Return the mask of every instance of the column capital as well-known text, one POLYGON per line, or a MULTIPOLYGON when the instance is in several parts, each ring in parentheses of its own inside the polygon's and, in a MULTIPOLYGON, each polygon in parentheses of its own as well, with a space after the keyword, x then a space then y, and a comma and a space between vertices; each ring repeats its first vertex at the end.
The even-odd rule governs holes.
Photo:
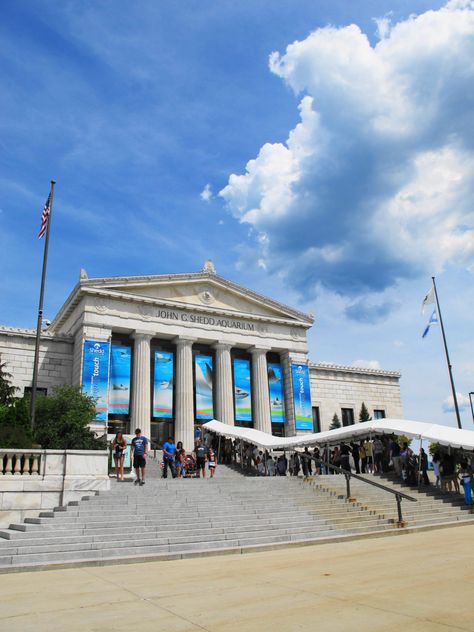
POLYGON ((213 349, 218 350, 229 350, 234 346, 229 343, 220 341, 217 341, 211 345, 213 349))
POLYGON ((145 340, 151 341, 152 337, 153 339, 153 335, 149 332, 138 330, 136 330, 131 333, 131 338, 135 340, 145 340))
POLYGON ((194 342, 195 343, 197 339, 196 338, 188 337, 177 337, 173 339, 173 341, 177 347, 183 347, 192 346, 194 342))
POLYGON ((271 347, 260 347, 254 346, 249 348, 248 347, 248 352, 255 356, 264 355, 270 351, 271 351, 271 347))

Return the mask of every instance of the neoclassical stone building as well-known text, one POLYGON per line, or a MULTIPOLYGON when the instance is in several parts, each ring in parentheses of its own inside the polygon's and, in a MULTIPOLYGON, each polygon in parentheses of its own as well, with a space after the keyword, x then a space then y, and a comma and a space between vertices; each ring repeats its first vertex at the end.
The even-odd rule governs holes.
MULTIPOLYGON (((363 400, 373 416, 402 417, 399 381, 400 373, 313 363, 308 358, 307 333, 315 318, 238 285, 217 275, 212 262, 208 261, 200 273, 89 279, 85 271, 53 321, 41 336, 38 388, 45 393, 60 384, 82 384, 98 401, 95 429, 100 432, 122 429, 129 433, 137 426, 159 443, 170 434, 192 447, 195 425, 214 417, 225 423, 251 426, 266 432, 290 436, 296 433, 327 429, 335 412, 345 425, 356 422, 363 400)), ((21 394, 31 386, 35 331, 0 325, 0 354, 21 394)))

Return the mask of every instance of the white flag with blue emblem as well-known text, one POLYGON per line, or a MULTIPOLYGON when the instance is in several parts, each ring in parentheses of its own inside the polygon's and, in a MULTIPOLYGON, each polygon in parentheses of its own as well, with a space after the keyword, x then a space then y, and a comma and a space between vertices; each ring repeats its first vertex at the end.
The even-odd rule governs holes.
POLYGON ((426 337, 428 333, 431 326, 431 325, 438 324, 438 320, 436 312, 436 310, 433 310, 433 312, 423 333, 422 338, 426 337))
POLYGON ((424 314, 425 308, 426 306, 430 304, 434 304, 435 300, 435 298, 434 287, 432 287, 427 294, 423 300, 422 305, 422 309, 421 313, 424 314))

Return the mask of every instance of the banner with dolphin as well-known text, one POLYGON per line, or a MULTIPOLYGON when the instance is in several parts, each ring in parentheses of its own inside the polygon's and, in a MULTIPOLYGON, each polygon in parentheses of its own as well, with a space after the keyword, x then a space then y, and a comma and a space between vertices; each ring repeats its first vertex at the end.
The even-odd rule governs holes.
POLYGON ((115 414, 129 414, 130 392, 131 360, 131 346, 125 346, 112 344, 111 353, 110 379, 109 382, 109 412, 115 414))
POLYGON ((96 402, 96 413, 95 420, 106 422, 108 414, 108 398, 109 366, 110 344, 105 341, 85 340, 83 350, 83 363, 82 388, 84 393, 94 398, 96 402))
POLYGON ((173 383, 174 361, 174 355, 172 351, 155 351, 154 355, 153 406, 153 418, 173 418, 173 383))
POLYGON ((295 414, 296 430, 300 430, 313 431, 312 404, 311 399, 309 369, 307 364, 292 364, 292 377, 294 398, 295 414))
POLYGON ((196 403, 196 419, 201 420, 208 420, 213 419, 214 415, 213 406, 213 361, 212 356, 204 355, 195 355, 195 381, 196 403))
POLYGON ((234 385, 234 394, 235 416, 235 421, 252 421, 252 415, 251 390, 250 360, 237 358, 234 358, 233 363, 234 385))
POLYGON ((271 419, 272 423, 283 423, 286 421, 285 412, 285 406, 283 390, 282 369, 280 363, 271 363, 269 362, 267 366, 270 398, 271 419))

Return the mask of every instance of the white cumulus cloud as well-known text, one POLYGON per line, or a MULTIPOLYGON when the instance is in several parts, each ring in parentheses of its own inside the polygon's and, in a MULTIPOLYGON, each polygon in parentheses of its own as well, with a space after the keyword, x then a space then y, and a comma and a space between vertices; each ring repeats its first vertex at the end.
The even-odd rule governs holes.
POLYGON ((355 360, 352 364, 353 367, 371 369, 381 369, 381 367, 379 361, 375 360, 365 360, 361 359, 359 360, 355 360))
MULTIPOLYGON (((456 398, 458 403, 458 407, 461 412, 470 409, 470 401, 468 396, 458 392, 456 392, 456 398)), ((443 412, 448 413, 455 412, 454 401, 452 395, 451 395, 445 399, 443 403, 443 412)))
POLYGON ((210 183, 206 184, 203 190, 201 191, 200 196, 203 201, 207 202, 211 199, 213 195, 210 183))
MULTIPOLYGON (((299 95, 300 122, 288 134, 286 142, 264 144, 256 157, 248 161, 244 175, 232 174, 220 194, 233 216, 252 226, 261 259, 269 273, 286 274, 289 283, 308 297, 321 286, 347 297, 381 293, 403 279, 439 273, 450 263, 474 270, 474 8, 474 2, 455 0, 442 7, 391 25, 388 15, 378 21, 379 40, 374 46, 357 25, 319 28, 303 40, 290 44, 284 53, 271 53, 269 68, 299 95)), ((372 308, 374 319, 386 313, 395 306, 384 303, 372 308)), ((357 318, 358 306, 352 302, 350 316, 357 318)))

